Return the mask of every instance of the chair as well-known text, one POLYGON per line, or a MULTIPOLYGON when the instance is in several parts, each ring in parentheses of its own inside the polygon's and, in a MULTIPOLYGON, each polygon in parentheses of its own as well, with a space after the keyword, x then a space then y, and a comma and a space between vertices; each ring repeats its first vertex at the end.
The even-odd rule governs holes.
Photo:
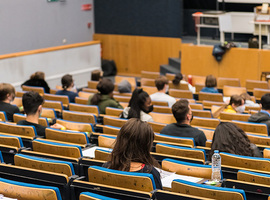
POLYGON ((160 143, 166 142, 170 143, 181 144, 186 145, 190 147, 194 147, 195 145, 195 143, 194 138, 182 137, 173 136, 162 134, 158 134, 157 132, 155 135, 155 142, 162 142, 160 143))
POLYGON ((239 127, 245 131, 245 132, 257 135, 261 135, 268 136, 268 129, 266 124, 258 123, 248 122, 244 122, 240 121, 232 120, 232 123, 236 124, 239 127))
POLYGON ((16 92, 15 96, 18 97, 22 98, 20 97, 22 97, 25 92, 26 94, 26 91, 16 91, 16 92))
POLYGON ((118 187, 141 191, 150 192, 156 189, 155 182, 152 174, 144 173, 132 172, 128 172, 109 169, 97 166, 90 166, 88 170, 88 178, 90 182, 91 182, 108 185, 116 187, 118 187))
POLYGON ((212 114, 211 111, 204 110, 200 110, 192 109, 192 112, 193 116, 200 117, 208 118, 212 118, 212 114))
POLYGON ((62 113, 63 120, 73 121, 78 122, 89 123, 96 124, 97 122, 96 116, 93 114, 88 113, 84 112, 68 111, 64 110, 62 113))
POLYGON ((64 126, 67 130, 72 130, 82 132, 92 133, 94 129, 92 124, 88 123, 76 122, 64 120, 58 119, 57 118, 56 123, 60 123, 59 124, 64 126))
POLYGON ((88 103, 88 99, 87 98, 75 97, 75 102, 76 104, 80 104, 87 105, 88 103))
POLYGON ((74 169, 72 163, 63 161, 54 160, 41 158, 33 156, 30 156, 22 154, 16 154, 14 157, 14 161, 16 166, 18 166, 47 171, 57 173, 65 174, 69 177, 73 175, 75 175, 74 169))
POLYGON ((202 101, 207 101, 222 102, 223 104, 223 95, 219 93, 211 93, 199 92, 198 97, 199 97, 199 101, 204 102, 202 101))
POLYGON ((31 86, 22 85, 22 90, 25 91, 30 92, 28 91, 33 91, 38 93, 42 96, 43 96, 45 92, 43 87, 31 86))
POLYGON ((248 112, 249 111, 250 113, 250 110, 254 111, 258 111, 257 112, 261 110, 261 107, 245 106, 245 111, 248 112))
POLYGON ((172 114, 162 113, 150 112, 149 114, 153 119, 156 122, 169 124, 174 123, 176 123, 176 121, 173 115, 172 114))
POLYGON ((194 117, 192 121, 191 120, 191 125, 194 126, 202 128, 215 128, 219 125, 220 121, 219 119, 209 118, 198 117, 194 117))
POLYGON ((126 80, 132 85, 130 86, 136 87, 137 83, 136 85, 136 78, 134 77, 118 76, 115 76, 115 83, 117 84, 124 80, 126 80))
POLYGON ((15 97, 12 103, 12 104, 17 106, 17 108, 18 106, 21 112, 23 109, 22 101, 22 97, 15 97))
POLYGON ((205 76, 200 76, 192 75, 192 85, 201 84, 203 84, 204 86, 206 78, 205 76))
POLYGON ((166 199, 175 200, 210 200, 210 198, 204 198, 196 196, 184 194, 177 193, 169 191, 161 190, 157 190, 155 194, 156 198, 156 200, 162 200, 166 199))
POLYGON ((110 107, 106 107, 105 111, 106 115, 114 116, 119 117, 123 111, 123 109, 110 107))
POLYGON ((61 95, 45 94, 47 93, 44 94, 44 98, 45 100, 56 101, 61 101, 63 105, 64 106, 66 106, 67 107, 69 103, 69 99, 68 96, 62 95, 61 95))
POLYGON ((98 93, 98 90, 97 89, 87 88, 82 88, 82 91, 85 92, 90 93, 94 93, 92 94, 98 93))
POLYGON ((205 109, 211 109, 213 105, 214 106, 223 106, 227 104, 223 102, 219 102, 211 101, 203 100, 202 102, 204 110, 205 109))
POLYGON ((206 185, 191 182, 182 180, 174 180, 172 183, 172 190, 173 192, 177 192, 185 194, 194 195, 202 197, 212 198, 220 200, 226 200, 230 199, 237 200, 246 200, 246 196, 244 190, 236 189, 224 188, 206 185))
POLYGON ((259 184, 270 185, 270 175, 268 174, 259 173, 248 171, 243 170, 239 170, 237 174, 237 180, 243 181, 246 182, 256 183, 259 184))
POLYGON ((155 83, 155 79, 143 78, 141 78, 141 86, 145 86, 156 87, 155 83))
POLYGON ((215 129, 211 129, 201 128, 197 128, 202 131, 203 131, 205 135, 207 140, 212 140, 214 133, 215 129))
POLYGON ((229 166, 246 169, 247 170, 256 170, 268 172, 270 171, 270 159, 265 158, 261 158, 245 156, 238 155, 227 153, 221 152, 220 154, 222 161, 222 166, 229 166))
POLYGON ((240 79, 238 78, 230 78, 218 77, 217 80, 217 88, 219 89, 223 89, 223 88, 225 85, 228 86, 240 87, 240 79))
POLYGON ((158 72, 145 71, 141 71, 141 78, 154 79, 158 78, 160 75, 160 73, 158 72))
POLYGON ((127 121, 127 119, 124 119, 112 117, 104 116, 103 120, 103 124, 105 125, 109 125, 117 127, 122 127, 127 121))
POLYGON ((120 128, 118 127, 108 125, 104 125, 103 128, 103 133, 109 135, 118 135, 119 131, 120 131, 120 128))
POLYGON ((152 101, 152 103, 155 107, 155 105, 160 106, 164 106, 168 107, 168 102, 166 101, 152 101))
POLYGON ((181 83, 177 85, 175 85, 171 82, 173 81, 169 81, 169 88, 173 89, 182 90, 189 90, 189 87, 187 83, 181 83))
POLYGON ((196 93, 199 93, 205 86, 205 84, 196 84, 194 85, 196 89, 196 93))
POLYGON ((105 161, 109 161, 110 156, 111 154, 111 150, 106 150, 97 148, 95 151, 95 159, 98 160, 105 161))
POLYGON ((89 144, 89 140, 87 134, 84 132, 73 132, 69 131, 61 130, 50 128, 46 128, 45 132, 46 138, 52 140, 65 142, 78 144, 83 145, 89 144))
POLYGON ((239 95, 243 93, 246 93, 247 91, 245 87, 240 87, 228 86, 224 85, 226 86, 223 86, 223 95, 226 97, 231 97, 233 95, 239 95))
POLYGON ((87 98, 87 99, 91 96, 95 94, 93 93, 86 92, 82 91, 79 91, 78 94, 79 97, 83 98, 87 98))
POLYGON ((166 171, 175 172, 177 174, 189 176, 198 177, 207 179, 211 179, 212 171, 211 165, 207 165, 197 164, 186 162, 170 159, 164 159, 162 162, 162 169, 166 171))
POLYGON ((175 73, 166 73, 165 75, 168 80, 170 81, 174 80, 174 79, 176 75, 175 73))
POLYGON ((193 93, 191 91, 187 90, 181 90, 173 89, 169 89, 169 92, 170 96, 177 98, 180 98, 193 99, 193 93))
POLYGON ((88 88, 95 89, 96 89, 97 85, 99 82, 100 81, 88 81, 88 88))
POLYGON ((7 121, 7 117, 6 112, 2 111, 0 111, 0 121, 4 121, 3 122, 7 121))
POLYGON ((130 103, 124 102, 119 102, 120 105, 124 108, 128 107, 128 104, 130 103))
POLYGON ((269 148, 265 148, 263 151, 263 154, 264 158, 270 158, 270 149, 269 148))
POLYGON ((32 144, 33 146, 33 151, 45 153, 52 154, 69 157, 75 158, 79 158, 82 157, 82 152, 81 147, 77 145, 64 143, 60 142, 56 142, 51 140, 47 140, 35 139, 32 144))
POLYGON ((263 81, 251 80, 246 80, 246 88, 248 92, 253 92, 254 88, 267 89, 269 89, 269 86, 267 81, 263 81))
POLYGON ((155 105, 153 108, 153 112, 162 113, 172 114, 172 111, 170 107, 164 106, 159 106, 155 105))
POLYGON ((223 112, 221 113, 220 114, 220 120, 230 120, 228 121, 234 120, 243 121, 247 122, 250 116, 251 116, 250 114, 246 114, 232 113, 223 112))
POLYGON ((85 112, 95 114, 97 117, 99 114, 99 110, 98 106, 94 105, 82 105, 74 103, 70 103, 69 105, 69 109, 70 111, 85 112))
POLYGON ((82 192, 80 195, 79 200, 116 200, 118 199, 106 197, 104 196, 89 192, 82 192))
POLYGON ((167 124, 163 123, 153 122, 148 122, 149 126, 150 124, 154 132, 160 133, 161 131, 167 124))
POLYGON ((203 161, 204 163, 206 160, 206 154, 204 150, 200 149, 196 149, 183 147, 171 145, 159 143, 157 144, 156 145, 156 153, 160 153, 170 155, 172 155, 184 157, 198 159, 203 161))
POLYGON ((255 95, 256 100, 261 100, 261 97, 265 94, 270 93, 270 89, 264 89, 254 88, 253 93, 254 97, 255 95))
POLYGON ((55 110, 51 108, 42 108, 41 118, 42 117, 49 119, 47 120, 51 119, 55 119, 57 115, 56 114, 55 110))
POLYGON ((1 186, 0 189, 0 193, 7 197, 20 199, 37 200, 44 200, 44 196, 46 199, 55 200, 62 200, 59 189, 57 187, 45 186, 38 185, 9 180, 8 179, 0 178, 0 182, 1 186))
MULTIPOLYGON (((12 115, 14 116, 13 117, 14 123, 17 123, 22 120, 26 120, 26 115, 16 113, 12 115)), ((43 126, 47 127, 49 126, 49 122, 48 122, 47 118, 41 117, 39 117, 38 123, 43 126)))
POLYGON ((55 101, 45 100, 42 106, 44 107, 42 108, 47 108, 54 109, 54 110, 59 112, 61 113, 63 109, 63 105, 61 101, 55 101))
POLYGON ((1 122, 0 123, 0 128, 1 132, 8 133, 15 135, 24 136, 31 138, 32 138, 36 137, 36 133, 35 128, 31 126, 17 125, 1 122))
POLYGON ((129 102, 131 98, 130 96, 122 96, 114 95, 114 99, 120 102, 129 102))
MULTIPOLYGON (((251 143, 255 144, 260 147, 261 146, 265 147, 269 146, 270 148, 270 137, 266 136, 255 135, 251 134, 247 134, 248 137, 251 143)), ((270 158, 270 154, 269 157, 267 158, 270 158)))
POLYGON ((5 145, 19 148, 24 147, 21 137, 12 135, 9 135, 4 133, 0 133, 0 143, 1 145, 5 145))
POLYGON ((149 95, 153 94, 159 91, 157 89, 156 87, 144 86, 140 87, 144 90, 143 91, 147 92, 149 95))
POLYGON ((203 104, 195 103, 191 103, 188 105, 192 108, 190 109, 203 110, 203 104))
POLYGON ((114 146, 114 142, 115 144, 116 137, 112 136, 104 135, 99 135, 98 139, 98 143, 99 147, 113 148, 114 146))

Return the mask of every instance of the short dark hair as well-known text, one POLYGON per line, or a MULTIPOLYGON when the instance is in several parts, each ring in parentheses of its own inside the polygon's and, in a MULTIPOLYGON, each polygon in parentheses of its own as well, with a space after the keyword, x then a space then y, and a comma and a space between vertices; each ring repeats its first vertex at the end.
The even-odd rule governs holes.
POLYGON ((183 79, 183 75, 181 73, 177 73, 179 74, 176 74, 174 80, 173 78, 172 82, 174 85, 179 85, 181 80, 183 79))
POLYGON ((64 89, 65 90, 71 86, 73 82, 73 80, 72 75, 68 74, 67 74, 63 76, 61 80, 63 90, 64 89))
POLYGON ((100 80, 102 77, 101 73, 103 72, 100 70, 94 70, 93 72, 92 70, 91 76, 91 80, 94 81, 100 81, 100 80))
POLYGON ((208 75, 206 78, 205 82, 205 86, 208 87, 212 88, 210 87, 216 87, 217 86, 217 82, 216 78, 212 75, 208 75))
POLYGON ((24 110, 27 115, 35 114, 37 111, 39 106, 43 104, 44 100, 42 96, 41 97, 39 93, 32 91, 31 91, 23 94, 22 101, 22 105, 23 103, 24 110))
POLYGON ((264 110, 270 110, 270 93, 268 93, 264 94, 261 98, 261 102, 262 108, 264 110))
POLYGON ((158 91, 162 90, 165 86, 165 85, 169 83, 167 78, 165 76, 161 76, 155 79, 155 84, 157 88, 158 91))
POLYGON ((10 94, 8 95, 13 95, 15 98, 15 89, 11 84, 7 83, 1 83, 0 86, 0 101, 3 101, 7 99, 7 95, 10 94))
POLYGON ((189 104, 188 100, 184 99, 182 99, 178 101, 172 106, 172 112, 175 118, 178 123, 182 123, 186 118, 187 113, 188 115, 189 109, 189 104))
POLYGON ((242 104, 242 102, 243 98, 239 95, 232 95, 230 99, 229 105, 232 105, 233 103, 237 106, 241 106, 242 104))

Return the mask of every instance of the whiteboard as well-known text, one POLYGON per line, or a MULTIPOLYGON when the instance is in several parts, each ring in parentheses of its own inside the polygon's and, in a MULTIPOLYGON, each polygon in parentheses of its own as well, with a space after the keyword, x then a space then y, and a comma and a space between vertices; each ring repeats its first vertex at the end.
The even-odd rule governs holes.
MULTIPOLYGON (((246 3, 255 4, 270 3, 270 0, 224 0, 225 3, 246 3)), ((218 2, 223 2, 223 0, 218 0, 218 2)))

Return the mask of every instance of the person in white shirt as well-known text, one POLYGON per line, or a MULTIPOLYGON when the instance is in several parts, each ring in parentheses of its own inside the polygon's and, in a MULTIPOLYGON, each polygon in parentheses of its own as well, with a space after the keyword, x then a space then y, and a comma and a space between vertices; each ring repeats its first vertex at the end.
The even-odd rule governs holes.
POLYGON ((159 92, 153 93, 155 94, 150 95, 151 100, 154 101, 161 101, 168 102, 168 106, 171 107, 176 102, 175 98, 172 97, 166 94, 168 91, 169 87, 169 83, 168 79, 164 76, 160 76, 155 80, 155 84, 158 91, 159 92))

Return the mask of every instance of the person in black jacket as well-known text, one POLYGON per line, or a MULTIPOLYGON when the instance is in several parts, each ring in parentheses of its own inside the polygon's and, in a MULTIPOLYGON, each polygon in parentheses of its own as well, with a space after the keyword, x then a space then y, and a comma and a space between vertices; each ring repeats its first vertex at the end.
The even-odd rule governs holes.
POLYGON ((45 76, 44 72, 38 71, 36 72, 30 76, 30 79, 24 82, 22 85, 29 86, 43 87, 45 92, 46 93, 50 93, 50 89, 46 81, 45 80, 45 76))

